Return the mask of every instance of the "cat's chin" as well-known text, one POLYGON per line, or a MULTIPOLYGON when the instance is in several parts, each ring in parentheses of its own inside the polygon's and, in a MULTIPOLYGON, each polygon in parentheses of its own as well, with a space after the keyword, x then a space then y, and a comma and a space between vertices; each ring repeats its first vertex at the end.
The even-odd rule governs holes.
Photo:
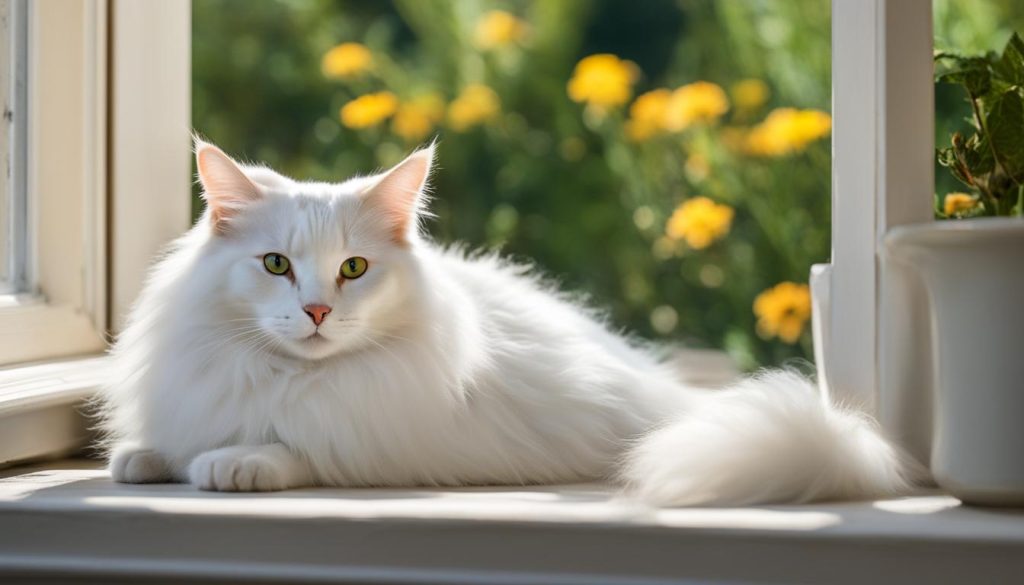
POLYGON ((318 333, 299 339, 294 339, 288 340, 280 346, 283 351, 294 358, 311 361, 322 360, 343 351, 344 345, 326 337, 318 333))
POLYGON ((360 349, 366 344, 354 338, 331 338, 319 333, 299 339, 288 339, 279 346, 281 351, 293 358, 309 361, 318 361, 360 349))

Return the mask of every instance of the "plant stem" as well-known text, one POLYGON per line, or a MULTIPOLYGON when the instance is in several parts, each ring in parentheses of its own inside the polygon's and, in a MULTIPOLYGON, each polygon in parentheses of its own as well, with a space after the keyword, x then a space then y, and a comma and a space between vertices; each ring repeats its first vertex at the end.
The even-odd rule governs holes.
POLYGON ((994 167, 985 181, 985 186, 981 190, 987 197, 994 211, 998 214, 999 201, 992 193, 989 185, 991 177, 995 174, 996 170, 1000 169, 1002 166, 992 140, 986 124, 980 110, 977 97, 968 91, 969 100, 979 129, 983 134, 987 142, 992 153, 994 163, 994 167))

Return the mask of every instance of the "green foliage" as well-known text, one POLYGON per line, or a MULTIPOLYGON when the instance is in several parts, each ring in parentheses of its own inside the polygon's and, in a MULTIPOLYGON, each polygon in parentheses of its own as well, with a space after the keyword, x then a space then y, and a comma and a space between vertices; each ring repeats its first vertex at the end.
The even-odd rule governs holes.
MULTIPOLYGON (((1002 49, 1016 30, 1024 30, 1024 4, 1017 0, 933 0, 935 45, 939 52, 948 52, 965 55, 981 55, 1002 49)), ((953 134, 957 132, 969 137, 974 131, 973 114, 965 115, 963 87, 958 84, 938 83, 935 87, 935 106, 936 110, 935 143, 940 146, 948 145, 953 134)), ((936 190, 941 200, 949 192, 963 190, 962 183, 950 172, 941 166, 936 157, 935 173, 936 179, 936 190)))
POLYGON ((1018 34, 1013 34, 1001 53, 991 52, 982 57, 974 56, 966 57, 947 52, 937 54, 936 82, 955 84, 963 88, 971 108, 973 131, 967 139, 959 131, 952 134, 950 146, 938 150, 937 157, 940 164, 977 196, 978 206, 956 206, 951 203, 938 210, 940 217, 1004 216, 1021 214, 1024 179, 1024 42, 1018 34))

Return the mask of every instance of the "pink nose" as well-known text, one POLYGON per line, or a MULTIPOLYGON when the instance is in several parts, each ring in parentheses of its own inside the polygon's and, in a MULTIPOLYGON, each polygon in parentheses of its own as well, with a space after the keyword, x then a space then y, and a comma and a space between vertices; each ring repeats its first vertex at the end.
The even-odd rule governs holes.
POLYGON ((332 309, 326 305, 318 304, 310 304, 303 307, 306 314, 311 318, 315 325, 319 326, 332 309))

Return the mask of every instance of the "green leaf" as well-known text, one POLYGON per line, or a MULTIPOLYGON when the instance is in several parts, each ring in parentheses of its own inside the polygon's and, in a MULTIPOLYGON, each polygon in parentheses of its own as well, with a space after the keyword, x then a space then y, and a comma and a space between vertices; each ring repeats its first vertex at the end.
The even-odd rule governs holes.
POLYGON ((1024 101, 1018 91, 1009 91, 1000 95, 990 105, 986 119, 986 125, 991 143, 1000 164, 1007 175, 1019 184, 1024 180, 1024 101))
POLYGON ((1024 42, 1018 34, 1014 33, 1009 40, 1001 56, 992 62, 992 72, 996 78, 1010 85, 1024 85, 1024 42))
POLYGON ((978 97, 987 94, 991 86, 991 75, 988 59, 981 57, 955 57, 947 56, 942 60, 953 62, 947 70, 936 75, 936 81, 946 83, 961 84, 971 96, 978 97))
POLYGON ((995 161, 993 155, 992 149, 987 139, 982 137, 975 133, 965 144, 962 156, 962 160, 969 172, 974 177, 978 177, 992 172, 995 166, 995 161))
POLYGON ((937 159, 940 165, 944 167, 951 167, 955 162, 955 157, 953 154, 953 148, 946 148, 944 149, 936 149, 936 155, 937 159))
POLYGON ((963 141, 961 133, 954 133, 953 146, 943 149, 937 150, 937 159, 940 165, 950 169, 952 175, 967 186, 974 186, 969 171, 963 161, 963 141))

